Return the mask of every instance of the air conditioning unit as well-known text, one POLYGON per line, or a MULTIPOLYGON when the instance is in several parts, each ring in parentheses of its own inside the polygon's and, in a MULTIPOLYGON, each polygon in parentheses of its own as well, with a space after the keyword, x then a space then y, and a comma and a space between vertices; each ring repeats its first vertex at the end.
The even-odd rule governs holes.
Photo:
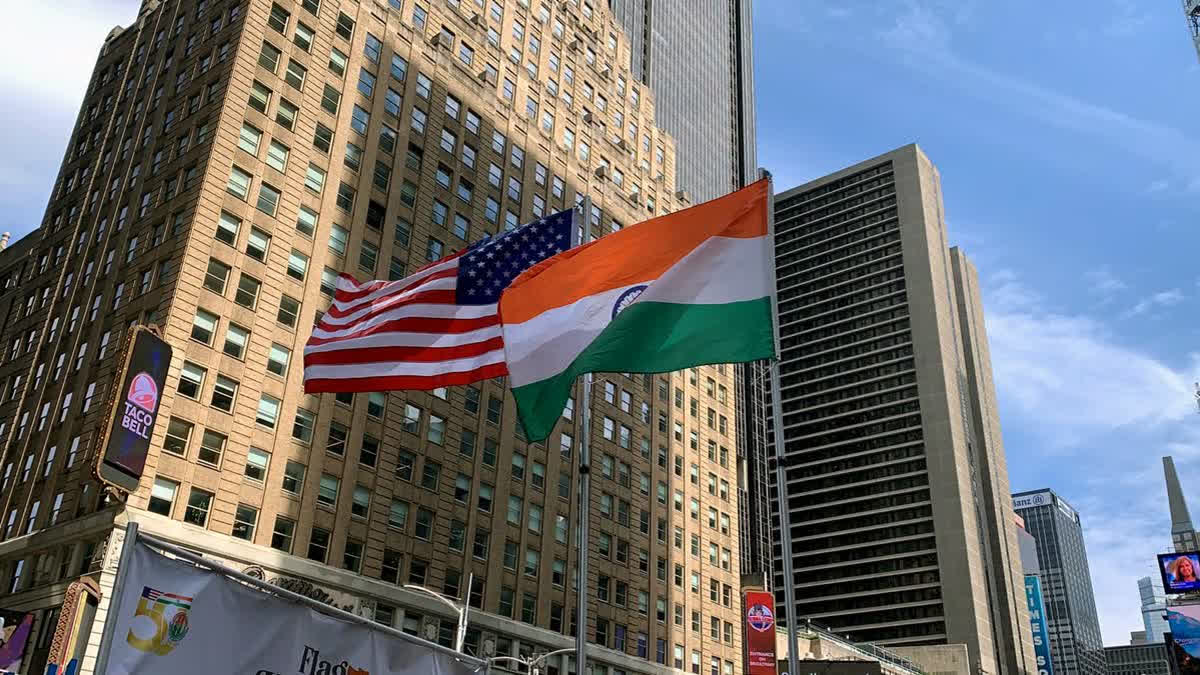
POLYGON ((618 136, 616 144, 618 148, 624 151, 629 152, 630 148, 625 138, 619 137, 618 136))
POLYGON ((609 79, 611 75, 611 67, 605 66, 600 72, 600 76, 604 79, 609 79))
POLYGON ((568 43, 568 48, 575 51, 579 51, 581 47, 581 41, 577 38, 568 43))
POLYGON ((478 79, 482 82, 490 82, 489 71, 484 70, 478 73, 478 79))
POLYGON ((441 45, 441 33, 436 33, 429 39, 428 43, 432 46, 437 47, 441 45))
POLYGON ((569 145, 564 141, 560 141, 559 146, 562 150, 569 152, 573 150, 570 145, 569 145))
POLYGON ((630 202, 635 204, 639 204, 640 200, 640 192, 636 191, 629 192, 628 199, 630 202))
POLYGON ((676 199, 686 203, 690 204, 691 202, 690 196, 686 190, 678 190, 675 194, 676 199))
POLYGON ((658 182, 663 182, 665 179, 665 174, 662 172, 658 172, 655 177, 654 180, 658 182))
POLYGON ((595 176, 598 178, 608 178, 608 165, 600 165, 595 171, 595 176))
POLYGON ((583 122, 590 124, 594 123, 594 114, 590 111, 585 111, 583 115, 583 122))
POLYGON ((483 17, 480 13, 477 12, 472 15, 471 19, 471 23, 477 26, 481 27, 485 27, 486 23, 483 17))

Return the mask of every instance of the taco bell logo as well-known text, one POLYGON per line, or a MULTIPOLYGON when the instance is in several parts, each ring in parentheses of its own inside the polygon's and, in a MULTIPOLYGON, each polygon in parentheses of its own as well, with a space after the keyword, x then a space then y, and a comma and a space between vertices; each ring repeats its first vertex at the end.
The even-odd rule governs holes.
POLYGON ((131 402, 147 412, 154 413, 157 407, 158 397, 157 385, 149 374, 141 372, 134 377, 131 383, 127 398, 131 402))
POLYGON ((157 385, 149 374, 143 372, 137 374, 132 380, 124 407, 121 423, 121 427, 144 439, 149 441, 154 422, 154 413, 157 407, 158 399, 157 385))
POLYGON ((773 613, 769 608, 762 604, 755 604, 747 610, 747 623, 753 629, 759 632, 766 632, 772 630, 774 623, 773 613))

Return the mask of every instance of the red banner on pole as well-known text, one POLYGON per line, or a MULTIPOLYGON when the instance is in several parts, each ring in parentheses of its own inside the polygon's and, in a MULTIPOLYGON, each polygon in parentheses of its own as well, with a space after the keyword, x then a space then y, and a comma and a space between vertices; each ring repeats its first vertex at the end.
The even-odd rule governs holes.
POLYGON ((746 648, 748 657, 748 675, 777 675, 774 597, 772 593, 760 591, 747 591, 744 595, 746 648))

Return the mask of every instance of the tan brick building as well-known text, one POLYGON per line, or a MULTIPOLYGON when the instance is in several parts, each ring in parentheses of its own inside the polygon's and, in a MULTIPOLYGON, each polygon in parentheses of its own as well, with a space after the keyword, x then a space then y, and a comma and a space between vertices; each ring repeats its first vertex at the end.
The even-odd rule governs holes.
MULTIPOLYGON (((340 606, 447 644, 454 630, 449 611, 400 585, 412 582, 471 602, 468 649, 477 655, 532 654, 572 645, 579 417, 573 403, 546 444, 529 444, 515 432, 515 411, 502 380, 435 392, 305 396, 301 385, 301 349, 341 270, 362 278, 397 278, 495 231, 593 199, 589 237, 677 209, 673 141, 655 127, 652 97, 630 77, 628 43, 602 2, 517 0, 146 0, 134 24, 112 30, 99 57, 42 226, 0 254, 0 347, 1 519, 0 606, 37 611, 31 668, 43 661, 67 583, 85 574, 109 591, 124 522, 241 568, 258 565, 267 578, 306 579, 340 606), (125 508, 104 496, 91 477, 95 441, 124 337, 133 322, 160 323, 175 353, 145 476, 125 508)), ((593 672, 741 673, 737 487, 732 368, 714 367, 661 376, 598 375, 594 403, 588 636, 595 643, 593 672)), ((571 659, 556 658, 551 672, 575 672, 571 659)))

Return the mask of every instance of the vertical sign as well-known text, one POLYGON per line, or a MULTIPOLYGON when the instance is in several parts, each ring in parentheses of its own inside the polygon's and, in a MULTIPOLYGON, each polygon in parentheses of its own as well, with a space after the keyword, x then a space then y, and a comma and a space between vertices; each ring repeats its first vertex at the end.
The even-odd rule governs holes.
POLYGON ((1033 642, 1039 675, 1053 675, 1048 631, 1046 621, 1044 605, 1040 583, 1040 578, 1036 575, 1025 575, 1025 584, 1027 604, 1030 617, 1033 642))
POLYGON ((169 345, 144 327, 138 326, 134 331, 116 389, 111 396, 111 420, 99 458, 97 473, 102 480, 130 492, 136 489, 144 468, 163 390, 171 360, 172 351, 169 345))
POLYGON ((774 597, 772 593, 761 591, 746 591, 744 595, 745 621, 745 638, 747 654, 747 675, 777 675, 774 597))

